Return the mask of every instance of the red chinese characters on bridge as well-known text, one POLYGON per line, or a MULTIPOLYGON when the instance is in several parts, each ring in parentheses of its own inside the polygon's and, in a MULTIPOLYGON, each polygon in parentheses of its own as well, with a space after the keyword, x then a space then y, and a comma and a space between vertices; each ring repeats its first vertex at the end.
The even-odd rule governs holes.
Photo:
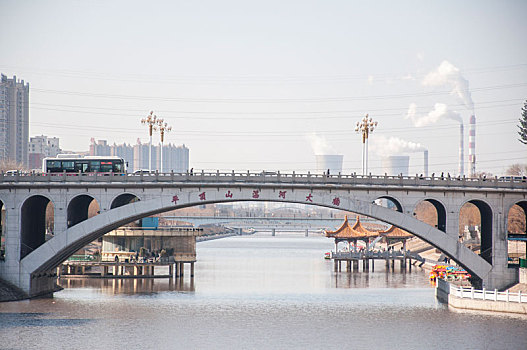
POLYGON ((312 198, 313 198, 312 194, 311 193, 307 196, 306 197, 306 202, 309 201, 309 202, 313 202, 312 198))
POLYGON ((260 194, 259 196, 259 190, 253 190, 252 198, 256 199, 259 198, 260 194))
POLYGON ((175 194, 172 198, 172 202, 175 204, 177 204, 178 200, 179 202, 179 197, 176 195, 175 194))
POLYGON ((226 198, 233 198, 233 194, 229 189, 225 195, 226 198))
POLYGON ((340 206, 340 199, 339 197, 335 197, 332 202, 334 204, 332 205, 339 206, 340 206))
POLYGON ((206 196, 205 192, 201 192, 203 193, 199 194, 199 199, 202 200, 206 200, 206 196))
POLYGON ((288 191, 279 191, 279 196, 277 197, 285 199, 286 197, 286 192, 288 191))

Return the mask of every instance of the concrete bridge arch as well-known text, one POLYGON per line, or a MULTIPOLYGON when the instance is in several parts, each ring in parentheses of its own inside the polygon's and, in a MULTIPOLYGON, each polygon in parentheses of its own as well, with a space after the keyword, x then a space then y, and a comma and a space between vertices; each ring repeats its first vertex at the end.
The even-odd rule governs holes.
MULTIPOLYGON (((293 197, 286 200, 276 200, 263 195, 257 199, 252 198, 253 193, 242 190, 238 191, 236 198, 225 198, 222 194, 230 190, 219 190, 206 193, 211 197, 201 200, 199 191, 182 192, 177 195, 169 195, 131 203, 111 209, 56 234, 54 238, 43 244, 32 253, 21 260, 20 264, 23 271, 32 276, 43 274, 57 266, 74 252, 95 239, 116 228, 125 224, 151 215, 185 207, 200 205, 208 203, 219 203, 239 201, 264 201, 300 203, 350 211, 377 219, 407 230, 439 249, 474 275, 489 283, 492 279, 492 265, 471 251, 456 239, 433 227, 409 215, 368 202, 326 191, 319 193, 308 191, 297 191, 293 197), (306 198, 314 194, 319 198, 306 203, 306 198)), ((26 286, 30 291, 32 286, 26 286)))

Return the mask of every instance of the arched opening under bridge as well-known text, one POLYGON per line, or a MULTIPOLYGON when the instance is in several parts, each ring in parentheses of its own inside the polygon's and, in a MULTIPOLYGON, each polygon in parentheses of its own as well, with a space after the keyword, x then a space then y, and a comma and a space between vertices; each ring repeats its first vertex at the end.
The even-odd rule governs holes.
POLYGON ((99 205, 97 201, 94 197, 87 195, 80 195, 75 197, 69 202, 67 210, 67 228, 71 227, 79 223, 100 213, 100 209, 99 205))
POLYGON ((119 194, 116 198, 113 199, 111 203, 110 208, 111 209, 117 208, 125 205, 139 201, 140 201, 139 197, 133 194, 129 193, 119 194))
POLYGON ((492 243, 492 209, 488 204, 481 200, 470 200, 463 205, 459 213, 459 233, 460 241, 471 250, 477 253, 485 260, 492 265, 493 256, 492 243))
POLYGON ((527 259, 527 229, 526 225, 527 213, 527 201, 521 201, 514 204, 509 210, 507 214, 508 260, 509 264, 518 266, 520 263, 520 259, 527 259))
POLYGON ((26 199, 21 208, 21 236, 20 259, 22 259, 42 245, 48 239, 53 235, 54 227, 54 205, 48 198, 40 195, 35 195, 26 199))
POLYGON ((441 231, 446 232, 446 210, 443 204, 437 200, 433 199, 424 199, 417 204, 414 210, 413 214, 417 219, 437 228, 441 231))
POLYGON ((403 212, 403 208, 399 200, 392 196, 382 196, 378 198, 373 202, 377 205, 400 212, 403 212))

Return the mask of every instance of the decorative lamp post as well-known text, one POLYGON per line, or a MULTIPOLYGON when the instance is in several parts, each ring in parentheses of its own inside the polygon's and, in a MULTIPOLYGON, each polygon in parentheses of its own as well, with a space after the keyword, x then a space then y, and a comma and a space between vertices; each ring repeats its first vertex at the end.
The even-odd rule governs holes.
POLYGON ((355 131, 362 134, 362 141, 363 145, 362 152, 362 171, 363 175, 367 175, 368 171, 368 137, 370 133, 372 133, 377 126, 378 122, 374 121, 366 113, 366 115, 361 122, 357 122, 356 126, 355 131))
POLYGON ((163 150, 164 134, 170 132, 173 128, 167 124, 164 120, 160 118, 160 119, 157 120, 159 131, 160 129, 161 143, 160 163, 160 171, 163 172, 163 150))
POLYGON ((156 124, 157 116, 153 114, 152 110, 149 115, 141 120, 141 123, 148 126, 149 130, 149 171, 151 172, 152 146, 152 137, 153 131, 157 130, 156 129, 156 124))

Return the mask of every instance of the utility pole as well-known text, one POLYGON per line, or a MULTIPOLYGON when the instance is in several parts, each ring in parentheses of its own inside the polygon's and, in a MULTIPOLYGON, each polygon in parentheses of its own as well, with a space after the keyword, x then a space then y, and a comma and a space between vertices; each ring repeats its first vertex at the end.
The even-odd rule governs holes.
POLYGON ((378 122, 374 121, 366 113, 366 115, 361 122, 357 122, 355 130, 358 133, 362 134, 362 141, 363 145, 362 150, 362 174, 367 176, 368 170, 368 137, 370 133, 372 133, 377 126, 378 122))
POLYGON ((157 116, 153 114, 152 110, 149 115, 141 120, 141 123, 148 126, 149 130, 149 169, 150 173, 152 171, 151 167, 152 151, 152 135, 154 130, 155 132, 156 128, 156 124, 157 116))
POLYGON ((161 144, 160 163, 160 171, 163 172, 163 152, 164 134, 170 132, 173 128, 167 124, 164 120, 160 118, 160 119, 157 120, 159 131, 160 129, 161 144))

